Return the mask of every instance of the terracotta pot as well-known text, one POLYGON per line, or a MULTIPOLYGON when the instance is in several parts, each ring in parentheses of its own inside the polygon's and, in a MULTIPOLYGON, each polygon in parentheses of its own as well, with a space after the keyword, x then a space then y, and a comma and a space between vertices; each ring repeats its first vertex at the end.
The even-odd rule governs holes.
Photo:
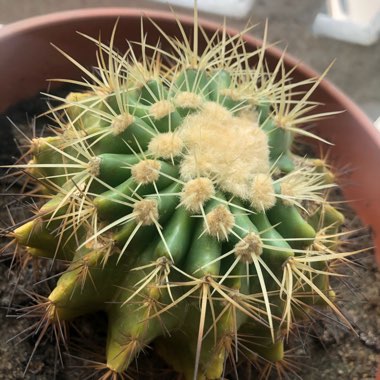
MULTIPOLYGON (((61 78, 80 78, 81 72, 50 45, 54 44, 88 67, 95 64, 95 53, 94 44, 76 34, 77 31, 96 37, 101 33, 103 41, 107 41, 118 17, 119 22, 115 45, 123 52, 126 47, 126 38, 133 41, 140 39, 140 26, 141 10, 122 8, 98 8, 57 13, 33 18, 8 25, 0 30, 0 81, 1 85, 0 98, 0 113, 6 113, 7 108, 22 100, 35 96, 40 91, 49 88, 46 79, 61 78)), ((338 110, 346 111, 330 119, 320 121, 316 127, 318 134, 334 144, 329 150, 329 158, 338 167, 351 169, 345 171, 339 179, 345 195, 363 222, 372 228, 378 261, 380 265, 380 178, 379 172, 380 162, 380 136, 364 113, 346 96, 329 82, 324 79, 313 95, 313 99, 324 104, 323 111, 338 110)), ((169 13, 145 11, 146 15, 157 21, 167 34, 180 35, 175 21, 169 13)), ((298 66, 293 76, 297 82, 317 75, 313 70, 287 55, 285 59, 286 68, 290 68, 297 64, 298 66)), ((281 51, 270 47, 266 52, 269 66, 274 66, 281 55, 281 51)), ((151 23, 145 22, 145 29, 148 33, 148 42, 154 43, 158 35, 151 23)), ((192 29, 192 19, 188 17, 181 17, 181 22, 187 32, 192 29)), ((206 21, 201 22, 207 33, 213 33, 217 25, 206 21)), ((250 36, 245 36, 246 40, 251 48, 260 46, 261 42, 250 36)), ((60 83, 52 82, 50 87, 58 87, 60 83)))
MULTIPOLYGON (((0 48, 1 54, 0 65, 0 113, 19 101, 35 95, 48 87, 46 79, 59 78, 76 78, 81 75, 79 70, 52 47, 51 43, 66 51, 85 66, 89 66, 95 63, 94 44, 76 34, 76 30, 95 37, 101 32, 102 38, 106 42, 118 17, 119 23, 115 45, 123 52, 126 47, 125 39, 140 40, 140 26, 141 10, 122 8, 98 8, 57 13, 28 19, 6 26, 0 30, 0 48)), ((339 178, 346 198, 352 201, 352 205, 364 223, 371 227, 373 234, 380 264, 380 176, 377 171, 380 166, 380 136, 364 113, 346 96, 329 82, 324 80, 313 95, 313 99, 326 105, 322 110, 346 110, 332 119, 327 119, 318 123, 317 130, 321 136, 334 144, 330 150, 330 158, 337 167, 351 168, 339 178)), ((171 15, 167 13, 146 11, 146 15, 159 22, 163 30, 172 35, 180 35, 177 26, 171 15)), ((295 81, 316 76, 314 71, 305 65, 300 64, 294 74, 295 81)), ((282 52, 271 47, 267 53, 268 64, 274 66, 282 52)), ((150 22, 145 22, 145 29, 148 33, 148 42, 154 42, 158 35, 150 22)), ((218 25, 202 20, 202 24, 208 33, 212 33, 218 25)), ((252 48, 260 46, 261 42, 248 35, 245 39, 252 48)), ((190 31, 193 19, 187 17, 181 17, 185 30, 190 31)), ((285 61, 287 67, 293 67, 298 61, 287 54, 285 61)), ((52 82, 53 87, 60 84, 52 82)))

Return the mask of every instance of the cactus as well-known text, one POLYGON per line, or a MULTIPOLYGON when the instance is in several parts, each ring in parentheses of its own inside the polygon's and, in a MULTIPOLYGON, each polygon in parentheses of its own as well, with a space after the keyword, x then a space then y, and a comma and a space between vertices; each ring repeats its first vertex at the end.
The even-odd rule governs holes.
POLYGON ((323 76, 294 84, 282 60, 270 72, 265 61, 266 37, 263 46, 252 52, 247 51, 242 34, 229 36, 224 27, 209 38, 196 23, 191 43, 182 29, 183 41, 168 36, 156 25, 161 38, 172 50, 147 44, 144 35, 136 45, 142 52, 139 59, 132 43, 124 56, 113 48, 116 27, 109 45, 87 36, 99 47, 97 75, 76 63, 88 77, 81 92, 70 93, 61 103, 49 110, 54 123, 48 136, 31 139, 25 157, 31 157, 27 163, 18 162, 14 167, 28 177, 44 200, 32 218, 10 233, 25 258, 41 258, 68 263, 50 295, 37 305, 46 330, 50 326, 64 340, 63 326, 81 315, 101 310, 108 314, 108 329, 104 378, 122 376, 144 348, 151 345, 166 362, 187 379, 220 379, 229 360, 235 370, 238 361, 244 359, 280 363, 284 360, 284 341, 295 326, 321 305, 329 307, 349 326, 347 321, 334 304, 334 293, 329 284, 329 277, 333 272, 331 265, 354 252, 337 252, 344 216, 328 202, 328 191, 335 186, 333 172, 324 160, 300 156, 295 153, 294 142, 298 135, 323 140, 302 128, 332 113, 311 113, 317 105, 310 98, 323 76), (206 40, 206 49, 200 51, 198 33, 206 40))

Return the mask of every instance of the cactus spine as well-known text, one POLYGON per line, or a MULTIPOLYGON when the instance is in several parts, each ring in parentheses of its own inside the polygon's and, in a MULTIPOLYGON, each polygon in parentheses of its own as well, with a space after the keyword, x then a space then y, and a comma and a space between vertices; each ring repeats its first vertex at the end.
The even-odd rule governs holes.
POLYGON ((334 295, 329 285, 330 263, 352 253, 336 253, 343 215, 327 202, 327 192, 334 186, 332 174, 324 161, 297 156, 292 150, 296 134, 320 139, 301 128, 328 114, 310 114, 316 105, 309 98, 322 77, 298 84, 291 81, 281 59, 271 73, 265 62, 265 44, 256 51, 248 52, 241 36, 229 36, 223 28, 206 40, 206 47, 201 53, 198 43, 199 26, 195 25, 192 46, 183 31, 183 42, 167 36, 157 25, 157 30, 171 51, 147 44, 144 35, 138 44, 142 50, 141 59, 136 58, 132 43, 124 56, 113 49, 114 34, 109 46, 87 37, 99 46, 97 75, 83 68, 88 77, 83 92, 71 93, 51 113, 56 123, 49 136, 31 140, 28 152, 31 158, 27 164, 17 164, 36 184, 48 200, 41 206, 33 219, 13 231, 12 236, 25 250, 24 255, 67 261, 67 268, 43 305, 46 322, 53 326, 90 312, 104 310, 108 316, 108 335, 105 367, 111 376, 122 374, 145 347, 152 344, 163 358, 187 379, 220 379, 228 359, 235 365, 239 359, 260 357, 269 362, 282 362, 284 353, 283 343, 295 320, 301 320, 319 304, 328 305, 348 324, 333 303, 334 295), (299 93, 306 84, 310 90, 299 93))

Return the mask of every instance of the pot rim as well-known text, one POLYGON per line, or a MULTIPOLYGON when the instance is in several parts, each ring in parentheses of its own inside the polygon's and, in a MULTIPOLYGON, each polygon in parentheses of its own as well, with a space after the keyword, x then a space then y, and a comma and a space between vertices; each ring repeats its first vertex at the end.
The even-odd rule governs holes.
MULTIPOLYGON (((74 18, 81 19, 91 19, 95 17, 112 18, 116 19, 120 16, 142 17, 146 16, 153 19, 163 20, 172 18, 173 14, 169 11, 153 10, 142 8, 108 7, 98 7, 94 8, 85 8, 56 12, 35 16, 4 25, 0 30, 0 40, 10 38, 18 34, 26 33, 30 30, 37 29, 43 25, 56 24, 63 23, 74 18)), ((340 89, 327 79, 323 79, 319 86, 332 95, 354 116, 358 123, 362 125, 366 131, 376 143, 380 150, 380 133, 374 128, 373 123, 364 113, 354 101, 340 89)), ((314 77, 319 76, 318 72, 292 55, 287 52, 284 56, 284 61, 291 66, 297 66, 298 70, 308 77, 314 77)), ((199 24, 213 30, 219 28, 222 24, 202 18, 199 18, 199 24)), ((261 47, 263 41, 249 34, 245 34, 244 39, 248 42, 261 47)), ((276 58, 280 58, 283 54, 282 50, 276 47, 267 47, 266 50, 270 51, 276 58)), ((175 12, 177 17, 187 23, 191 23, 193 20, 192 16, 187 15, 175 12)), ((240 33, 235 28, 227 28, 229 33, 233 34, 240 33)))

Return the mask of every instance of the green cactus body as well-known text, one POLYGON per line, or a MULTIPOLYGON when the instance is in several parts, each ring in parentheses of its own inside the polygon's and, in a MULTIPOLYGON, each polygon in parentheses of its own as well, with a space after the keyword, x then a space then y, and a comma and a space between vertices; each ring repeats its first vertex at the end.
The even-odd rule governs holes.
POLYGON ((197 45, 179 44, 168 36, 162 36, 177 47, 175 51, 138 62, 132 53, 122 56, 111 48, 100 46, 100 56, 108 56, 111 66, 98 68, 110 82, 87 93, 71 93, 57 110, 55 135, 32 140, 31 159, 25 169, 44 186, 51 199, 41 207, 34 220, 16 229, 12 234, 17 242, 28 248, 24 254, 71 262, 50 295, 51 322, 69 320, 92 311, 103 310, 108 314, 108 334, 106 366, 111 372, 122 374, 146 346, 153 344, 165 360, 188 379, 220 379, 227 360, 239 360, 235 353, 242 351, 249 357, 257 355, 274 362, 283 360, 283 338, 288 334, 300 305, 309 313, 308 304, 323 303, 331 306, 331 295, 328 282, 328 262, 339 257, 335 252, 343 216, 326 201, 326 194, 331 186, 331 173, 320 161, 296 156, 292 151, 294 136, 305 133, 299 126, 320 118, 321 114, 305 116, 312 104, 308 99, 310 91, 295 106, 290 93, 298 86, 279 76, 281 60, 276 70, 278 79, 273 79, 264 62, 265 46, 256 53, 240 52, 243 39, 229 36, 222 32, 223 37, 210 40, 205 52, 198 56, 197 45), (260 64, 251 68, 248 57, 257 54, 260 64), (318 240, 322 233, 332 235, 324 245, 318 240), (170 68, 163 60, 173 62, 170 68))

